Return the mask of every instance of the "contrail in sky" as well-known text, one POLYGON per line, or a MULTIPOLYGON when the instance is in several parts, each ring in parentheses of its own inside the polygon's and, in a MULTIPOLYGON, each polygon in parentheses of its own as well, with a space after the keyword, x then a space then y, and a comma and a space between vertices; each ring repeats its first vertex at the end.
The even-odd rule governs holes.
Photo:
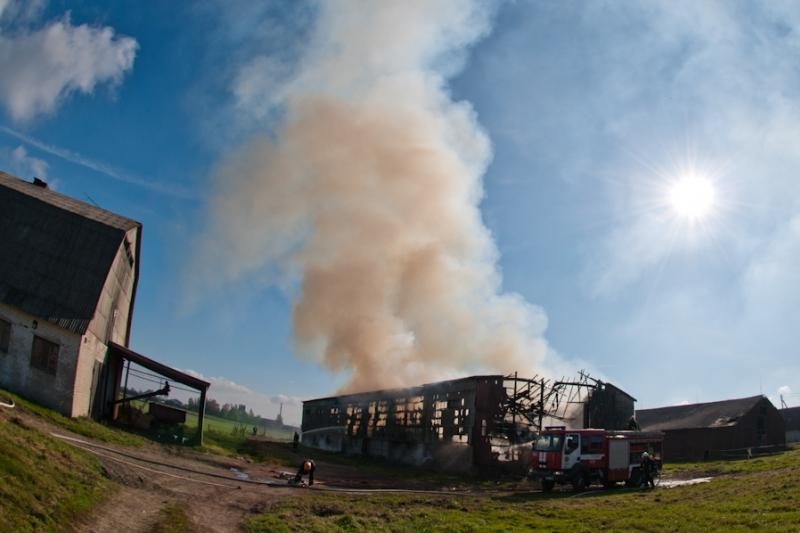
POLYGON ((106 164, 84 156, 71 150, 49 144, 8 127, 0 124, 0 131, 42 151, 67 161, 84 167, 109 177, 115 180, 133 185, 173 197, 185 199, 192 199, 197 197, 189 189, 165 185, 161 183, 147 180, 127 174, 106 164))

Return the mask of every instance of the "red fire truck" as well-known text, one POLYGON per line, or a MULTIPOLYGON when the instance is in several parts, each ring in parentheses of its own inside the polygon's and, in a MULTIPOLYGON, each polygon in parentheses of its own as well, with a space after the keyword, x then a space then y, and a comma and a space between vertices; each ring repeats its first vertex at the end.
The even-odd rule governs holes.
POLYGON ((599 429, 569 429, 560 426, 546 428, 535 441, 531 455, 529 477, 540 480, 544 491, 551 491, 556 483, 562 484, 569 483, 577 490, 582 490, 594 482, 610 486, 623 481, 629 486, 638 486, 643 480, 641 461, 643 452, 648 452, 652 459, 653 476, 657 477, 661 471, 663 434, 659 432, 625 431, 615 431, 599 429))

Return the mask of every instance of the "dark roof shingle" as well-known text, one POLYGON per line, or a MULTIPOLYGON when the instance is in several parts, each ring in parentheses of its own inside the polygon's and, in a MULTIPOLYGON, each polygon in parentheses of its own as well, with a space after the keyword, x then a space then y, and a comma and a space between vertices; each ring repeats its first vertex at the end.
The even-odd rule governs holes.
POLYGON ((112 263, 127 230, 141 226, 139 223, 50 190, 0 172, 0 302, 17 307, 33 315, 46 319, 74 332, 84 334, 96 310, 98 299, 112 263))

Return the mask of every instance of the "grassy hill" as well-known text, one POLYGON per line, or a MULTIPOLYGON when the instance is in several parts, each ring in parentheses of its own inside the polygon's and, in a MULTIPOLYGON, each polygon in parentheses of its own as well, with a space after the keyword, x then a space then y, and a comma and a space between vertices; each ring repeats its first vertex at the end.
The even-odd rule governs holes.
POLYGON ((0 408, 0 496, 0 528, 4 531, 64 531, 89 510, 109 497, 113 484, 104 477, 100 466, 93 456, 76 449, 50 436, 36 427, 36 417, 40 417, 82 434, 109 441, 127 441, 129 436, 89 421, 68 419, 42 408, 34 406, 0 390, 0 396, 16 399, 18 405, 17 409, 0 408))
MULTIPOLYGON (((74 433, 95 439, 104 442, 129 446, 141 446, 145 441, 135 435, 96 422, 86 417, 72 418, 66 417, 50 409, 28 401, 13 393, 0 389, 0 396, 13 400, 19 409, 74 433)), ((12 414, 13 411, 6 411, 12 414)))

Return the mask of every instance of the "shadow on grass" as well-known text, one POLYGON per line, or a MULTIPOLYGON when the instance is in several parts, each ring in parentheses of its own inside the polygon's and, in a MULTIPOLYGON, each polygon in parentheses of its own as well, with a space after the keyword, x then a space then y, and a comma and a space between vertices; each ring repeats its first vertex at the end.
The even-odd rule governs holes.
POLYGON ((592 486, 583 491, 574 491, 567 487, 556 489, 551 492, 546 493, 541 491, 519 492, 493 497, 494 500, 512 503, 518 503, 534 501, 564 500, 569 499, 584 498, 607 497, 613 497, 638 493, 646 494, 664 489, 644 489, 636 487, 626 487, 622 485, 608 487, 592 486))

